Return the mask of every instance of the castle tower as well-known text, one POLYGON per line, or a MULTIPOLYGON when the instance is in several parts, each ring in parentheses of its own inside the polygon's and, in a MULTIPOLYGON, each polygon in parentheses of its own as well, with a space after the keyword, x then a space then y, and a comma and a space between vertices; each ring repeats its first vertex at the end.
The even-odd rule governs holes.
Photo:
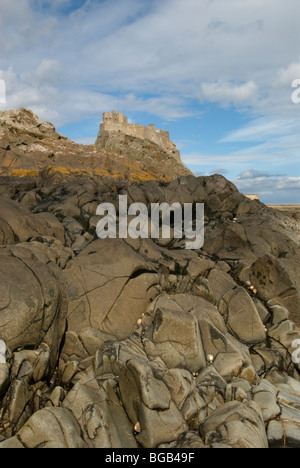
POLYGON ((151 124, 147 127, 139 124, 128 123, 128 118, 122 113, 117 113, 113 110, 112 112, 107 112, 103 113, 103 121, 100 127, 100 131, 96 142, 98 146, 103 147, 104 143, 102 142, 105 133, 117 132, 121 132, 127 135, 144 140, 152 141, 170 156, 174 157, 177 161, 181 162, 180 153, 176 148, 176 145, 170 141, 170 137, 169 132, 155 128, 155 124, 151 124))
POLYGON ((113 112, 107 112, 103 113, 103 122, 104 124, 109 123, 123 124, 127 124, 128 123, 128 119, 127 118, 123 113, 118 113, 117 115, 116 111, 111 111, 113 112))

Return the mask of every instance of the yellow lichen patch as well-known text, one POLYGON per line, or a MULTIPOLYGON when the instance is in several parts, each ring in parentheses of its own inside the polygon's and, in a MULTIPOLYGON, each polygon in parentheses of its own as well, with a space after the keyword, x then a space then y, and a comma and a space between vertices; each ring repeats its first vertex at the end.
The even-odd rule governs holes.
MULTIPOLYGON (((132 165, 126 165, 118 170, 113 169, 95 168, 91 167, 86 169, 70 167, 71 166, 57 166, 49 165, 47 168, 47 174, 50 175, 60 174, 69 177, 98 177, 109 178, 119 180, 125 180, 133 182, 142 182, 154 180, 172 181, 169 177, 158 176, 154 173, 143 169, 134 164, 132 165)), ((40 172, 36 170, 22 169, 10 169, 7 174, 8 176, 23 178, 33 178, 39 176, 40 172)))
POLYGON ((8 175, 13 177, 26 178, 33 178, 39 176, 39 171, 30 170, 26 169, 12 169, 8 171, 8 175))

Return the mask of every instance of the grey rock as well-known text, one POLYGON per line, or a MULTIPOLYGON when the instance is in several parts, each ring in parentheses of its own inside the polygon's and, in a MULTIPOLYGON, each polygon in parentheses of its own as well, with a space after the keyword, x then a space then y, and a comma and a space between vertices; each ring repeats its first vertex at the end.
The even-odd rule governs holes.
POLYGON ((198 433, 193 431, 188 431, 179 436, 178 440, 169 444, 163 444, 158 447, 160 449, 194 449, 205 448, 204 441, 200 438, 198 433))
MULTIPOLYGON (((134 448, 142 446, 180 449, 244 447, 267 447, 266 428, 270 444, 299 445, 299 407, 300 389, 298 369, 291 360, 293 340, 300 338, 296 326, 299 302, 299 240, 296 236, 298 225, 285 215, 270 210, 262 204, 245 199, 233 185, 220 176, 205 178, 184 177, 167 184, 156 181, 136 183, 99 178, 95 173, 90 179, 66 179, 66 174, 57 172, 34 180, 5 180, 0 186, 0 275, 0 341, 5 340, 10 348, 5 355, 0 351, 0 444, 1 448, 31 446, 45 447, 134 448), (206 238, 204 248, 194 252, 186 251, 184 243, 170 238, 164 242, 148 239, 94 240, 97 218, 95 214, 98 203, 111 201, 117 209, 119 194, 128 194, 128 202, 158 203, 205 203, 206 238)), ((2 154, 10 143, 0 143, 0 157, 8 163, 9 154, 2 154)), ((64 160, 65 156, 52 155, 51 159, 64 160)), ((114 162, 106 160, 109 168, 114 162)))
POLYGON ((268 443, 265 430, 263 418, 259 407, 256 403, 252 402, 241 403, 235 402, 226 403, 215 411, 212 415, 207 418, 202 427, 201 431, 205 437, 207 445, 217 442, 225 443, 233 448, 268 448, 268 443))
POLYGON ((0 434, 4 434, 6 438, 11 436, 21 429, 31 415, 32 415, 33 409, 31 404, 33 400, 33 392, 26 378, 21 380, 14 380, 10 386, 4 398, 3 397, 1 412, 0 434))
POLYGON ((160 380, 156 379, 151 368, 146 363, 142 364, 133 361, 129 361, 122 369, 119 378, 120 392, 124 407, 134 427, 139 422, 141 430, 137 437, 138 442, 145 448, 156 447, 165 443, 171 442, 177 438, 181 432, 187 430, 187 426, 181 414, 172 400, 170 392, 165 384, 160 380))
POLYGON ((16 238, 20 242, 25 242, 32 238, 40 236, 49 236, 57 239, 64 243, 64 235, 65 231, 62 225, 55 216, 49 213, 45 213, 33 214, 25 209, 19 207, 19 205, 15 202, 6 198, 0 197, 0 244, 4 245, 13 244, 16 238))
POLYGON ((69 330, 77 333, 86 328, 93 328, 114 336, 119 339, 126 339, 136 327, 137 320, 140 318, 152 299, 158 294, 156 287, 159 282, 159 278, 154 272, 154 268, 122 241, 110 239, 104 240, 98 239, 82 251, 78 257, 70 262, 64 272, 64 276, 67 284, 68 306, 68 316, 69 330))
POLYGON ((260 296, 264 301, 272 301, 272 305, 280 305, 287 309, 289 314, 289 319, 293 321, 297 326, 299 323, 300 291, 297 279, 299 275, 299 262, 293 258, 286 259, 276 258, 271 255, 265 255, 257 260, 252 266, 251 282, 255 287, 257 289, 260 296))
POLYGON ((73 331, 67 331, 65 335, 64 345, 61 352, 61 358, 64 362, 73 361, 81 362, 89 357, 93 357, 98 350, 100 348, 105 344, 103 343, 110 341, 114 341, 114 337, 99 330, 90 328, 86 328, 79 332, 78 334, 73 331))
POLYGON ((292 407, 300 411, 300 397, 298 396, 292 395, 288 393, 283 391, 279 391, 279 392, 277 395, 277 401, 279 405, 284 405, 292 407))
POLYGON ((285 373, 283 372, 279 372, 275 370, 273 370, 268 376, 268 380, 278 389, 286 392, 290 394, 295 396, 300 397, 300 383, 299 378, 293 378, 285 373))
POLYGON ((35 383, 44 379, 48 374, 50 363, 50 358, 51 354, 50 349, 48 345, 43 342, 40 347, 36 351, 28 350, 24 350, 13 354, 13 362, 11 372, 11 377, 16 378, 20 380, 26 376, 30 382, 31 378, 35 383))
POLYGON ((9 385, 9 378, 10 368, 9 364, 5 363, 0 363, 0 398, 5 394, 7 389, 9 385))
POLYGON ((93 372, 84 373, 78 382, 68 394, 63 402, 63 407, 71 411, 80 426, 85 441, 88 447, 93 448, 136 448, 137 444, 134 438, 133 433, 134 426, 130 422, 115 391, 115 383, 108 380, 102 383, 97 381, 93 372))
POLYGON ((281 414, 281 410, 277 403, 277 391, 275 387, 271 383, 264 379, 259 386, 253 388, 253 392, 254 396, 253 401, 257 403, 260 408, 262 412, 263 416, 265 422, 272 420, 281 414))
POLYGON ((242 288, 237 286, 230 276, 223 272, 216 270, 212 270, 209 275, 208 280, 218 307, 224 317, 227 324, 232 333, 242 341, 248 343, 252 343, 264 341, 266 337, 264 326, 254 303, 248 293, 242 288))
POLYGON ((55 387, 50 396, 50 400, 52 405, 55 407, 60 407, 62 402, 64 399, 66 395, 66 393, 64 389, 62 387, 58 386, 56 387, 55 387))
POLYGON ((57 360, 59 348, 65 330, 66 318, 66 307, 65 298, 59 271, 41 262, 33 255, 20 248, 15 248, 12 255, 9 248, 0 248, 0 277, 4 280, 0 281, 0 333, 2 338, 13 351, 19 348, 30 347, 37 347, 43 342, 49 346, 50 352, 50 369, 54 368, 57 360))
POLYGON ((80 428, 73 415, 67 410, 63 408, 46 408, 35 413, 20 430, 15 437, 0 444, 0 448, 87 448, 81 437, 80 428))
POLYGON ((286 446, 285 432, 284 434, 285 429, 284 426, 281 421, 271 420, 268 425, 267 432, 268 440, 271 447, 274 446, 286 446))
POLYGON ((196 372, 206 367, 206 358, 203 347, 197 319, 192 315, 188 314, 168 296, 161 296, 156 303, 154 320, 153 325, 153 343, 155 344, 156 350, 163 360, 168 368, 181 368, 189 370, 191 372, 196 372))
MULTIPOLYGON (((213 356, 213 364, 216 369, 224 378, 229 380, 233 377, 238 376, 245 378, 253 383, 256 379, 256 374, 252 364, 248 348, 239 342, 231 335, 228 332, 223 319, 216 308, 206 300, 198 297, 186 294, 167 297, 159 297, 154 306, 154 311, 162 299, 166 305, 168 303, 168 308, 196 318, 199 326, 201 341, 203 345, 204 355, 206 363, 201 364, 195 372, 200 371, 208 365, 208 355, 213 356)), ((160 348, 154 343, 145 340, 144 344, 149 355, 163 357, 160 352, 160 348)), ((180 332, 180 328, 184 327, 183 321, 177 332, 179 343, 181 339, 184 339, 184 333, 180 332)), ((167 354, 172 360, 172 355, 170 355, 170 345, 166 343, 167 354)), ((148 332, 152 341, 151 332, 146 330, 144 335, 148 338, 148 332)), ((185 368, 186 364, 181 356, 182 367, 185 368)))
POLYGON ((194 392, 195 388, 195 383, 193 377, 190 372, 183 369, 171 369, 164 372, 163 380, 170 392, 173 400, 176 404, 177 408, 181 410, 187 398, 194 392))
POLYGON ((300 411, 285 405, 281 405, 281 416, 280 420, 274 420, 269 423, 268 428, 268 436, 269 442, 271 446, 279 446, 299 448, 300 444, 300 411))

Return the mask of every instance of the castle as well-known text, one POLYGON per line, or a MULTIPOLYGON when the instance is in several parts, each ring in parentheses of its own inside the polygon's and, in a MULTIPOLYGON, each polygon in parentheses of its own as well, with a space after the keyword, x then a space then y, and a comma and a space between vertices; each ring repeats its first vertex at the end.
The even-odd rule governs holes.
POLYGON ((110 112, 105 112, 103 115, 103 121, 100 126, 100 134, 106 131, 110 132, 119 131, 127 135, 144 140, 149 140, 157 145, 169 155, 175 158, 179 162, 181 162, 180 152, 176 149, 176 145, 170 141, 170 136, 168 131, 164 131, 159 129, 155 129, 155 125, 151 123, 148 127, 138 124, 128 123, 128 118, 122 113, 117 113, 114 111, 110 112))

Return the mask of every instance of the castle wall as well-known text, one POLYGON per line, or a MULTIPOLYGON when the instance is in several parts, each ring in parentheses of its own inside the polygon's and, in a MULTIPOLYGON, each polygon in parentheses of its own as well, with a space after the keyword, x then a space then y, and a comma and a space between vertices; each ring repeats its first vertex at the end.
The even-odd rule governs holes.
POLYGON ((166 152, 181 162, 180 154, 178 150, 176 149, 176 145, 170 141, 170 136, 168 131, 164 131, 159 129, 155 129, 155 125, 150 123, 149 127, 137 124, 128 123, 128 119, 123 114, 114 112, 103 113, 103 122, 100 126, 100 130, 107 131, 120 131, 125 134, 137 138, 141 139, 148 140, 156 144, 166 152))

